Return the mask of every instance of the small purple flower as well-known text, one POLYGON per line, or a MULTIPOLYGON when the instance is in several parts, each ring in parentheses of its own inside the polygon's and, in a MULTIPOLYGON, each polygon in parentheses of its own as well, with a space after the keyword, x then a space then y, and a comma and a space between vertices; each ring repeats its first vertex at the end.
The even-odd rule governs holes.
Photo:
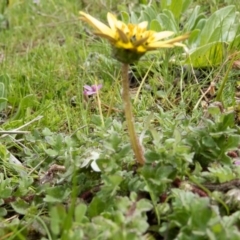
POLYGON ((235 160, 234 164, 237 166, 240 166, 240 160, 238 159, 239 160, 235 160))
POLYGON ((93 86, 85 85, 84 88, 84 95, 88 96, 92 95, 97 94, 98 91, 102 88, 102 84, 98 84, 100 85, 91 85, 93 86))

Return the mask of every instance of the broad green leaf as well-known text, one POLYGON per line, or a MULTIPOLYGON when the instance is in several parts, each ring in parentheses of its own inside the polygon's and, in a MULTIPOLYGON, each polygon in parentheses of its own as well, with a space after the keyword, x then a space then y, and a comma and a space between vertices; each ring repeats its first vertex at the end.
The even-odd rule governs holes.
POLYGON ((158 21, 155 19, 151 21, 150 24, 150 28, 149 26, 150 30, 152 30, 158 32, 162 31, 162 28, 159 22, 160 21, 158 21))
POLYGON ((211 148, 216 148, 217 146, 215 142, 211 136, 206 136, 204 137, 203 137, 201 141, 204 146, 211 148))
POLYGON ((130 20, 131 18, 131 23, 136 24, 138 24, 138 17, 136 13, 132 12, 131 11, 130 20))
POLYGON ((153 151, 145 153, 145 157, 146 159, 149 163, 155 161, 157 161, 158 159, 158 162, 160 158, 161 160, 161 155, 155 152, 151 152, 153 151))
POLYGON ((182 11, 183 3, 184 0, 161 0, 161 5, 162 9, 166 9, 172 12, 175 18, 177 19, 179 18, 182 11))
POLYGON ((213 42, 197 48, 191 51, 190 51, 188 59, 184 62, 187 64, 191 64, 196 68, 205 67, 209 67, 218 65, 222 63, 224 59, 225 47, 225 43, 223 42, 213 42))
POLYGON ((52 157, 54 157, 58 156, 58 152, 55 150, 51 149, 47 149, 45 150, 46 154, 47 154, 52 157))
POLYGON ((223 131, 229 128, 230 127, 234 127, 235 125, 235 114, 234 112, 231 112, 221 115, 222 122, 219 125, 220 128, 217 130, 222 131, 223 131))
POLYGON ((1 111, 6 108, 8 100, 9 99, 3 98, 0 97, 0 111, 1 111))
POLYGON ((172 12, 168 10, 164 10, 163 12, 166 16, 167 17, 170 24, 172 30, 177 33, 179 30, 179 26, 175 19, 173 14, 172 12))
POLYGON ((211 220, 211 216, 213 215, 213 211, 210 210, 208 205, 208 201, 204 200, 196 200, 192 202, 191 207, 191 225, 195 228, 193 229, 198 229, 198 231, 202 230, 203 232, 204 233, 209 221, 211 220))
POLYGON ((129 20, 130 18, 128 13, 124 11, 121 11, 121 18, 123 22, 128 23, 129 23, 129 20))
POLYGON ((121 145, 122 140, 121 136, 115 132, 116 133, 111 134, 110 139, 111 146, 113 150, 117 151, 118 150, 120 143, 121 145))
POLYGON ((157 19, 159 22, 162 28, 162 30, 168 30, 176 32, 178 32, 178 27, 176 23, 173 15, 170 11, 166 10, 164 10, 164 12, 159 14, 157 17, 157 19))
POLYGON ((104 199, 100 199, 102 198, 95 196, 97 197, 94 197, 89 205, 88 210, 89 211, 87 211, 90 218, 92 218, 92 217, 100 215, 105 209, 108 204, 104 199))
POLYGON ((147 12, 148 16, 152 17, 151 18, 151 19, 155 19, 157 16, 158 12, 154 10, 154 8, 150 6, 147 6, 144 11, 147 12))
POLYGON ((193 0, 183 0, 182 7, 182 13, 183 13, 188 9, 191 4, 192 4, 193 0))
POLYGON ((219 41, 219 42, 226 41, 228 38, 229 32, 235 20, 235 15, 236 13, 235 6, 228 6, 226 7, 221 9, 212 14, 208 20, 207 21, 201 33, 200 38, 200 45, 204 45, 210 43, 210 42, 219 41))
POLYGON ((131 150, 131 146, 128 144, 124 146, 123 146, 119 152, 118 153, 118 157, 121 158, 126 157, 128 155, 131 150))
POLYGON ((113 186, 117 187, 123 180, 122 176, 116 175, 110 175, 108 178, 109 181, 113 186))
POLYGON ((140 19, 139 17, 138 22, 142 22, 145 21, 150 22, 152 18, 153 17, 146 12, 147 11, 142 11, 141 14, 140 19))
POLYGON ((50 224, 51 230, 53 233, 54 234, 56 235, 60 233, 59 218, 59 217, 56 207, 52 207, 50 210, 50 216, 51 216, 50 220, 50 224))
POLYGON ((229 47, 229 49, 240 49, 240 34, 236 36, 231 43, 229 47))
POLYGON ((75 207, 75 218, 78 223, 81 223, 85 215, 87 210, 87 206, 85 204, 81 203, 75 207))
POLYGON ((70 194, 70 190, 68 189, 63 188, 65 187, 59 186, 54 186, 56 187, 51 187, 47 189, 46 190, 46 197, 44 199, 45 202, 55 203, 59 203, 64 201, 69 195, 70 194))
MULTIPOLYGON (((0 104, 5 103, 8 101, 6 98, 0 98, 0 104)), ((0 107, 0 112, 2 109, 1 108, 1 104, 0 107)))
POLYGON ((151 203, 147 200, 145 199, 141 199, 141 200, 137 202, 137 210, 145 212, 150 211, 153 207, 151 203))
POLYGON ((7 211, 6 208, 0 207, 0 217, 3 217, 7 215, 7 211))
POLYGON ((186 24, 184 24, 184 29, 186 29, 186 31, 196 30, 196 27, 195 27, 200 20, 201 19, 205 16, 202 14, 200 14, 200 6, 196 6, 189 17, 188 18, 186 24))
POLYGON ((62 205, 57 205, 59 206, 54 206, 50 208, 50 225, 52 232, 56 235, 60 233, 63 222, 64 224, 64 220, 66 217, 66 211, 64 206, 62 205))
POLYGON ((12 190, 11 188, 7 187, 3 188, 5 189, 1 189, 0 196, 2 198, 7 198, 11 196, 12 190))
POLYGON ((201 29, 201 30, 205 27, 207 20, 203 18, 201 18, 197 23, 195 27, 193 28, 197 29, 201 29))
POLYGON ((15 211, 20 214, 24 215, 26 214, 29 207, 29 204, 21 199, 19 200, 18 200, 14 202, 10 203, 10 204, 15 211))

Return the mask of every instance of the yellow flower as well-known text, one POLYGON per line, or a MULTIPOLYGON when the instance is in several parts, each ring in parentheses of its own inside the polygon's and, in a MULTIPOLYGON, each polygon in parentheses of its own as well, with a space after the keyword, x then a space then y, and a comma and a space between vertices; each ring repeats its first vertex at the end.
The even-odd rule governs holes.
POLYGON ((188 38, 189 35, 187 34, 170 39, 163 40, 173 35, 175 33, 171 31, 156 32, 151 30, 147 30, 148 22, 146 21, 142 22, 138 24, 126 24, 118 20, 113 14, 109 13, 107 14, 108 26, 96 19, 90 15, 80 11, 80 19, 86 22, 92 26, 95 30, 95 34, 108 40, 112 44, 113 48, 114 57, 120 61, 124 63, 131 63, 137 60, 148 51, 153 50, 160 48, 171 48, 175 46, 185 46, 180 43, 178 43, 188 38))

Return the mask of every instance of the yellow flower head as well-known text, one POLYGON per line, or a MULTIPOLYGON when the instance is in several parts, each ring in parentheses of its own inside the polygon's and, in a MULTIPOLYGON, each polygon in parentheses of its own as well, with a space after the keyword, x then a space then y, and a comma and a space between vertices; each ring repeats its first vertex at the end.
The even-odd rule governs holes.
POLYGON ((124 63, 131 63, 137 60, 148 51, 153 50, 160 48, 171 48, 175 46, 185 46, 180 43, 178 43, 188 38, 188 34, 176 37, 171 39, 163 40, 173 35, 175 33, 171 31, 156 32, 151 30, 147 30, 148 22, 146 21, 142 22, 138 24, 126 24, 118 20, 113 14, 109 13, 107 15, 109 26, 106 25, 96 19, 90 15, 80 11, 80 19, 86 22, 92 26, 95 30, 95 34, 108 40, 112 44, 113 48, 114 57, 120 61, 124 63))

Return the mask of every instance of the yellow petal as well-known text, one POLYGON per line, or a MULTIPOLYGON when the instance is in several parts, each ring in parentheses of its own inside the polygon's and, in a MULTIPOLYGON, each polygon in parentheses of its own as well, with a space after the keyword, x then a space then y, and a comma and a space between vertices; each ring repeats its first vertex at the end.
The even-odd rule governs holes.
POLYGON ((169 44, 164 42, 153 42, 146 46, 146 49, 151 50, 153 50, 159 48, 173 48, 174 46, 173 44, 169 44))
POLYGON ((137 50, 138 53, 145 53, 147 50, 147 48, 146 48, 141 45, 139 46, 138 46, 136 50, 137 50))
POLYGON ((94 18, 92 16, 81 11, 79 12, 81 16, 80 19, 81 19, 86 22, 88 23, 99 32, 101 32, 105 34, 110 36, 110 37, 114 38, 114 34, 110 28, 106 25, 94 18))
POLYGON ((189 36, 189 34, 184 34, 186 35, 179 36, 172 39, 167 40, 164 42, 169 43, 174 43, 182 41, 188 38, 189 36))
POLYGON ((124 23, 118 20, 119 21, 117 21, 115 26, 117 26, 115 27, 122 30, 122 32, 124 32, 125 34, 130 31, 129 30, 128 26, 124 23))
POLYGON ((115 47, 129 50, 135 49, 135 48, 131 42, 125 43, 123 41, 119 41, 114 44, 115 47))
POLYGON ((112 37, 107 34, 99 32, 94 32, 95 35, 99 36, 108 40, 113 43, 114 42, 116 42, 116 39, 112 37))
POLYGON ((148 38, 149 37, 145 37, 143 38, 142 38, 134 42, 133 43, 134 46, 137 47, 141 45, 143 45, 144 41, 145 43, 146 41, 148 38))
POLYGON ((163 41, 151 42, 149 43, 147 47, 150 48, 165 48, 169 47, 171 48, 175 46, 185 46, 184 44, 178 43, 188 38, 189 36, 189 34, 184 34, 186 35, 179 36, 175 38, 163 41))
POLYGON ((175 33, 171 31, 161 31, 163 32, 158 32, 153 34, 154 40, 152 41, 157 41, 161 40, 165 38, 167 38, 173 35, 175 33))
POLYGON ((116 17, 116 16, 109 12, 108 11, 107 17, 109 25, 112 30, 115 30, 116 29, 117 21, 118 21, 116 17))
POLYGON ((119 33, 120 38, 124 43, 128 43, 129 41, 128 37, 126 35, 121 29, 117 28, 117 32, 119 33))
POLYGON ((139 22, 138 27, 142 29, 146 29, 148 25, 148 23, 149 22, 145 21, 140 23, 139 22))

